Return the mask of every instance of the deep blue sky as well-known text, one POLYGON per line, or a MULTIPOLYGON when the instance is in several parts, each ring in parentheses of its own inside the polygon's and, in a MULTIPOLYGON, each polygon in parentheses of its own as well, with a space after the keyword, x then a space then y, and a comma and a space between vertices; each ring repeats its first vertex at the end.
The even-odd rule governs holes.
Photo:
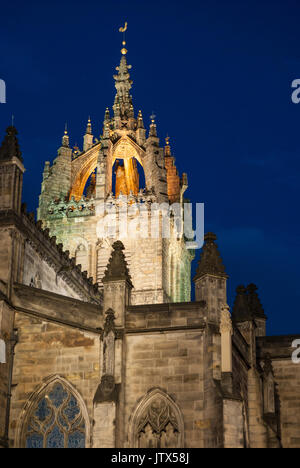
POLYGON ((7 83, 7 104, 0 104, 0 128, 1 138, 14 113, 26 167, 24 198, 31 210, 36 210, 44 161, 53 159, 60 143, 65 121, 68 122, 72 145, 81 144, 88 115, 92 116, 94 135, 99 135, 106 105, 112 105, 114 95, 113 72, 120 59, 120 34, 117 29, 127 20, 130 26, 127 35, 128 61, 132 64, 133 92, 135 110, 142 109, 146 123, 153 109, 157 116, 159 136, 163 139, 168 132, 179 170, 188 173, 190 186, 187 196, 195 202, 206 202, 206 231, 211 230, 218 234, 221 253, 229 276, 229 303, 232 304, 234 288, 239 284, 254 282, 260 287, 260 295, 268 317, 268 333, 273 334, 300 333, 300 300, 299 277, 300 265, 299 236, 300 106, 291 103, 291 82, 300 76, 300 3, 292 0, 270 1, 262 0, 150 1, 51 1, 6 2, 1 5, 0 54, 0 77, 7 83))

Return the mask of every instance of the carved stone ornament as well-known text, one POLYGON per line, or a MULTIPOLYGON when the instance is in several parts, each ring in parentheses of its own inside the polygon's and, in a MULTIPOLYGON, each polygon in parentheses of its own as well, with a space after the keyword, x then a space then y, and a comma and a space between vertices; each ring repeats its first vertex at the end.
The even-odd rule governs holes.
POLYGON ((149 392, 139 404, 134 414, 131 422, 129 438, 133 447, 140 448, 178 448, 184 446, 184 428, 182 416, 178 407, 169 396, 159 389, 153 389, 150 393, 149 392))
POLYGON ((141 418, 139 423, 138 432, 142 431, 147 425, 149 423, 153 430, 157 433, 159 433, 164 430, 169 423, 173 426, 174 430, 178 431, 178 427, 177 420, 170 406, 164 399, 158 396, 145 411, 141 418))
POLYGON ((123 251, 125 248, 121 241, 118 241, 113 244, 113 250, 103 277, 103 283, 106 283, 110 281, 121 280, 126 280, 132 287, 131 279, 128 268, 126 260, 123 251))
POLYGON ((115 316, 114 312, 111 308, 106 311, 106 317, 104 326, 102 334, 102 339, 105 337, 112 331, 115 333, 115 316))
POLYGON ((231 316, 229 306, 227 305, 223 305, 221 309, 221 315, 220 328, 221 334, 224 333, 230 333, 232 336, 233 330, 231 316))
POLYGON ((119 385, 116 385, 115 382, 114 376, 110 375, 103 375, 101 379, 101 381, 100 385, 99 385, 94 398, 94 404, 98 404, 104 402, 112 402, 112 401, 116 402, 118 401, 119 389, 119 385))

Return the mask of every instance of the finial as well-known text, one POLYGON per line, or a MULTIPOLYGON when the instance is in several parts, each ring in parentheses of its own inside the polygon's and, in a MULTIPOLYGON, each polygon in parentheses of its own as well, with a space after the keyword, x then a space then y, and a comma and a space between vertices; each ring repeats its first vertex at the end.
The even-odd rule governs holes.
POLYGON ((77 155, 78 155, 80 151, 79 152, 79 148, 76 141, 74 148, 73 146, 74 154, 77 155))
POLYGON ((165 151, 165 156, 171 156, 170 140, 170 137, 167 135, 165 139, 166 144, 165 151))
POLYGON ((194 280, 196 280, 208 274, 220 277, 227 278, 222 260, 215 241, 216 241, 217 237, 214 233, 208 232, 204 237, 205 242, 203 247, 198 265, 197 271, 194 280))
POLYGON ((131 280, 125 256, 123 252, 126 249, 121 241, 118 241, 113 244, 113 250, 103 277, 103 283, 108 283, 106 282, 117 280, 121 280, 125 279, 129 284, 132 288, 131 280))
POLYGON ((67 123, 65 123, 65 127, 64 134, 62 140, 62 146, 65 147, 69 147, 69 138, 67 128, 67 123))
POLYGON ((92 134, 92 130, 91 119, 92 118, 88 117, 88 121, 86 130, 86 134, 92 134))
POLYGON ((12 115, 12 128, 14 125, 14 115, 12 115))
POLYGON ((110 119, 110 112, 108 106, 105 111, 104 122, 108 122, 110 119))
POLYGON ((123 33, 123 37, 122 46, 123 46, 121 50, 122 55, 126 55, 128 51, 127 50, 125 47, 126 46, 125 35, 126 29, 127 31, 128 24, 126 21, 124 27, 120 27, 119 30, 119 32, 123 33))
POLYGON ((157 130, 155 120, 156 116, 153 111, 151 117, 150 115, 151 122, 150 126, 149 137, 157 137, 157 130))

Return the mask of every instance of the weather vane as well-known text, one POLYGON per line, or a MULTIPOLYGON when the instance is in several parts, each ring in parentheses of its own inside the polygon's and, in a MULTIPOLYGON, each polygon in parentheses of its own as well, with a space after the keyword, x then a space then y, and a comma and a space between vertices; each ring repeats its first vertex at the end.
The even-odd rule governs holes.
POLYGON ((126 43, 125 38, 125 33, 127 29, 128 25, 128 24, 126 21, 124 27, 120 27, 119 30, 119 32, 123 33, 123 37, 122 46, 123 46, 121 50, 121 52, 124 56, 125 55, 127 54, 127 49, 125 47, 126 43))

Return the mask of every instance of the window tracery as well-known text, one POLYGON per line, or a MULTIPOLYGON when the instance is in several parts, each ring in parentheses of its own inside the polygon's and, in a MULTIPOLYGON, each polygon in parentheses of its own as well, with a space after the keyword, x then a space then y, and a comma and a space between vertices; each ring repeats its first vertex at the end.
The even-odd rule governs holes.
POLYGON ((158 389, 156 389, 140 404, 133 417, 133 430, 134 446, 138 448, 178 448, 183 446, 183 422, 179 410, 173 401, 165 394, 158 389))
POLYGON ((79 403, 76 398, 70 390, 60 382, 56 381, 46 389, 42 396, 33 406, 26 423, 25 432, 25 448, 85 448, 86 432, 86 424, 79 403))

